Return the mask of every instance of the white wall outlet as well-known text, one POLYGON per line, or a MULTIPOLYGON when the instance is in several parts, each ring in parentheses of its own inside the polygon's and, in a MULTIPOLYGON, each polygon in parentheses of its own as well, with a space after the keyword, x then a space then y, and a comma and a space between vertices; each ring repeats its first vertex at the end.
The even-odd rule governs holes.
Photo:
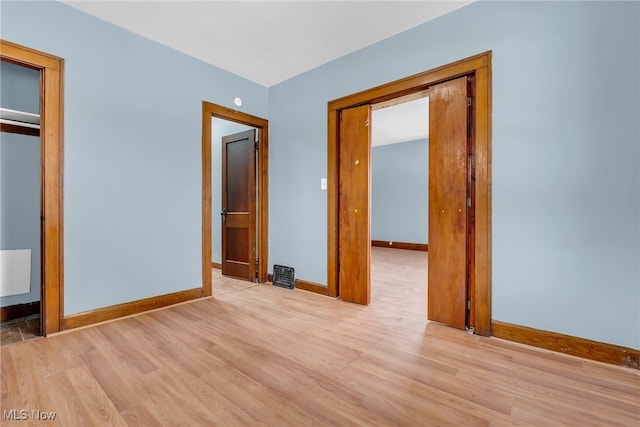
POLYGON ((321 178, 321 182, 320 187, 321 185, 321 190, 327 190, 327 178, 321 178))

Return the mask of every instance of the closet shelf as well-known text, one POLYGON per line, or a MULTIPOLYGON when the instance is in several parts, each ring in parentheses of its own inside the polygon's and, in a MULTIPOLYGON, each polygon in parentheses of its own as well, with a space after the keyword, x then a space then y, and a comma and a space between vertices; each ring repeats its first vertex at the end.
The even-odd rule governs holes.
POLYGON ((0 123, 5 124, 22 127, 33 129, 40 129, 40 115, 38 114, 24 112, 5 108, 0 108, 0 123))

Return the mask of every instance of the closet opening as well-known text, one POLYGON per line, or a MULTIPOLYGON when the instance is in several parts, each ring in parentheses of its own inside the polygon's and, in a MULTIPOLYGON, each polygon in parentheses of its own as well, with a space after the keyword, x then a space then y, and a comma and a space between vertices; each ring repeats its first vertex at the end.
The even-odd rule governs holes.
POLYGON ((3 60, 0 64, 0 151, 0 219, 0 343, 5 344, 32 339, 42 335, 40 317, 41 303, 42 269, 41 242, 42 194, 40 123, 40 71, 3 60))
MULTIPOLYGON (((1 207, 0 254, 0 319, 4 322, 26 317, 24 328, 17 331, 19 335, 43 336, 63 329, 63 172, 63 86, 64 60, 52 55, 0 39, 1 92, 0 129, 0 203, 1 207)), ((7 343, 7 336, 2 336, 3 343, 7 343)))

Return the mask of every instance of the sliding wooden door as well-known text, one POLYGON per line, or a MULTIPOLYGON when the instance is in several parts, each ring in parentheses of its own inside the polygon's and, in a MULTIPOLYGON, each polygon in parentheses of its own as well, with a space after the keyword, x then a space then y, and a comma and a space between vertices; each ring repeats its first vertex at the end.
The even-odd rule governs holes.
POLYGON ((340 216, 338 232, 339 236, 339 270, 340 298, 346 301, 367 305, 370 301, 370 259, 371 255, 370 234, 371 223, 370 218, 370 204, 371 126, 370 128, 371 109, 368 105, 343 110, 340 115, 340 135, 341 141, 339 155, 339 204, 340 216))
POLYGON ((467 77, 463 77, 430 87, 429 125, 429 257, 428 280, 428 319, 459 328, 465 328, 468 295, 467 286, 468 256, 467 249, 468 223, 467 219, 468 137, 467 77))

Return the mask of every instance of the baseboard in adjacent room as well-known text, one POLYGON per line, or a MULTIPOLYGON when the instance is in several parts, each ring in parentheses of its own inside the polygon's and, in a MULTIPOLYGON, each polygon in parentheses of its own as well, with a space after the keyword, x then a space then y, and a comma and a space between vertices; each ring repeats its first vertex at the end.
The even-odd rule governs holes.
POLYGON ((21 318, 26 317, 33 315, 40 314, 40 301, 36 301, 32 302, 13 305, 0 308, 0 321, 7 321, 21 318))
MULTIPOLYGON (((323 285, 298 279, 295 279, 295 288, 327 296, 329 295, 327 286, 323 286, 323 285)), ((271 283, 273 282, 273 275, 268 273, 267 277, 267 281, 271 283)))
POLYGON ((151 310, 164 307, 183 302, 200 298, 202 297, 202 288, 196 288, 177 292, 124 303, 97 309, 67 316, 63 318, 63 330, 76 328, 140 313, 151 310))
POLYGON ((568 335, 511 324, 492 320, 492 336, 550 350, 606 363, 640 369, 640 350, 589 340, 568 335))
POLYGON ((392 241, 388 241, 372 240, 371 245, 375 247, 380 247, 400 249, 411 250, 424 251, 428 251, 428 244, 414 243, 400 242, 392 241))
POLYGON ((329 295, 328 291, 328 287, 315 283, 297 279, 295 281, 295 286, 296 288, 327 296, 329 295))
POLYGON ((213 262, 212 263, 212 268, 217 269, 222 269, 222 267, 221 263, 213 262))

